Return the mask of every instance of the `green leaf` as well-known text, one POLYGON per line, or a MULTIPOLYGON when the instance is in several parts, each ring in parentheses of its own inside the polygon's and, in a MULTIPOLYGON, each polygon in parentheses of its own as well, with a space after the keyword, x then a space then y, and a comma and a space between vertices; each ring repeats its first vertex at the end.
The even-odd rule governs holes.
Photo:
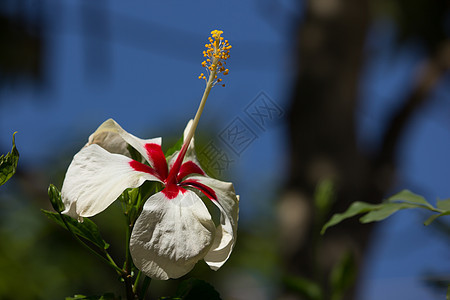
POLYGON ((127 145, 127 148, 130 154, 131 158, 139 162, 142 162, 142 155, 133 147, 129 145, 127 145))
POLYGON ((392 203, 387 202, 380 204, 378 209, 373 210, 367 213, 367 214, 360 218, 361 223, 366 223, 383 220, 399 210, 411 208, 418 208, 416 207, 424 208, 422 207, 424 206, 410 203, 392 203))
POLYGON ((16 147, 15 142, 15 133, 14 132, 12 140, 12 144, 13 144, 11 152, 5 155, 0 156, 0 186, 7 182, 15 173, 16 171, 19 157, 19 153, 16 147))
POLYGON ((437 208, 443 211, 450 211, 450 199, 446 199, 444 200, 438 200, 437 203, 437 208))
POLYGON ((67 224, 72 232, 78 236, 83 238, 89 241, 101 249, 107 249, 109 246, 109 244, 105 242, 101 236, 99 231, 97 225, 88 218, 84 218, 83 222, 79 222, 76 220, 68 216, 44 210, 41 211, 50 219, 54 220, 58 224, 64 228, 67 229, 67 228, 63 220, 64 219, 67 224))
POLYGON ((447 211, 439 214, 435 214, 429 217, 424 223, 425 227, 426 226, 430 225, 433 221, 442 216, 449 215, 450 215, 450 211, 447 211))
POLYGON ((48 189, 48 193, 50 201, 54 210, 59 213, 63 211, 65 208, 63 203, 61 199, 61 195, 59 190, 52 184, 51 183, 48 189))
POLYGON ((205 281, 193 278, 191 278, 181 282, 177 289, 177 291, 174 299, 177 299, 177 297, 184 300, 197 300, 201 299, 216 300, 221 300, 219 293, 215 290, 213 286, 206 282, 205 281))
POLYGON ((309 300, 318 300, 323 299, 322 290, 319 284, 302 277, 288 276, 282 279, 284 283, 288 288, 292 290, 309 300))
POLYGON ((320 181, 316 188, 315 192, 314 201, 315 199, 315 204, 318 209, 322 214, 326 214, 328 211, 330 207, 333 202, 334 190, 334 185, 332 181, 328 179, 327 179, 320 181))
POLYGON ((339 262, 335 265, 331 271, 330 275, 331 293, 331 299, 334 300, 342 299, 345 293, 355 282, 357 273, 357 269, 354 257, 350 252, 346 252, 342 257, 339 262))
POLYGON ((165 157, 168 158, 177 151, 180 151, 183 143, 184 137, 181 137, 176 143, 176 144, 167 150, 165 154, 165 157))
POLYGON ((425 200, 425 198, 419 195, 415 194, 408 190, 403 190, 398 193, 392 196, 387 199, 388 202, 395 202, 399 201, 422 205, 425 206, 430 209, 433 209, 433 206, 425 200))
POLYGON ((379 208, 381 206, 379 205, 371 204, 363 202, 355 202, 351 204, 351 205, 346 211, 340 214, 334 214, 330 220, 322 227, 321 234, 323 235, 327 229, 328 228, 337 224, 343 221, 344 220, 359 214, 371 211, 379 208))

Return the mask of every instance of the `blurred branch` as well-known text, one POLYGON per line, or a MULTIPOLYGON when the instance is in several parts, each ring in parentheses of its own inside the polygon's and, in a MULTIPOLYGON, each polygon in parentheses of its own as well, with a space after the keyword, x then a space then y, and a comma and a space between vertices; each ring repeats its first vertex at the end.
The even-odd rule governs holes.
POLYGON ((450 68, 450 40, 446 39, 440 44, 435 54, 429 57, 422 67, 419 77, 415 86, 405 104, 396 112, 389 125, 382 142, 382 146, 377 159, 375 160, 375 164, 387 164, 392 165, 394 159, 396 147, 400 138, 414 113, 429 99, 429 94, 435 87, 441 78, 450 68))

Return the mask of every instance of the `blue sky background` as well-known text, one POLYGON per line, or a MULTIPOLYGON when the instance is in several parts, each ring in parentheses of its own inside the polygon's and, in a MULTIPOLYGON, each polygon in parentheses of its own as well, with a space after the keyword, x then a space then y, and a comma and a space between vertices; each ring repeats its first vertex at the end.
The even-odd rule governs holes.
MULTIPOLYGON (((31 168, 47 167, 51 157, 72 151, 84 144, 89 134, 106 119, 112 117, 128 131, 140 137, 158 137, 164 132, 181 133, 187 120, 194 117, 205 83, 196 77, 203 71, 201 65, 203 47, 211 30, 220 28, 233 46, 229 63, 230 74, 225 79, 226 87, 214 87, 197 130, 223 129, 236 117, 245 118, 244 109, 262 90, 284 110, 288 107, 293 73, 289 67, 295 40, 291 37, 293 20, 285 17, 287 11, 301 11, 301 4, 291 0, 280 1, 286 10, 273 11, 271 15, 264 13, 265 1, 229 1, 225 3, 213 1, 182 2, 174 1, 107 1, 46 1, 42 2, 49 21, 45 28, 45 37, 48 42, 45 52, 45 80, 42 89, 28 84, 18 88, 6 88, 0 91, 0 145, 10 147, 12 132, 17 131, 16 141, 21 155, 20 163, 31 168), (106 27, 87 31, 83 19, 87 14, 106 21, 106 27)), ((437 296, 420 282, 428 270, 449 274, 448 242, 432 229, 421 225, 425 217, 418 212, 408 211, 399 213, 378 226, 365 267, 359 299, 430 299, 437 296)), ((371 51, 364 69, 360 94, 361 103, 356 116, 361 147, 367 151, 376 146, 390 112, 406 94, 417 71, 417 66, 426 53, 418 44, 411 43, 394 52, 395 26, 387 21, 380 21, 371 28, 366 47, 371 51)), ((392 193, 407 187, 429 199, 450 198, 450 135, 449 130, 450 88, 448 75, 424 108, 417 114, 402 141, 398 155, 399 163, 398 182, 392 193)), ((286 124, 278 122, 265 131, 255 128, 258 137, 232 164, 227 179, 232 180, 241 196, 241 222, 250 224, 253 217, 264 212, 270 206, 259 198, 261 187, 269 184, 274 187, 283 184, 287 152, 286 124)))

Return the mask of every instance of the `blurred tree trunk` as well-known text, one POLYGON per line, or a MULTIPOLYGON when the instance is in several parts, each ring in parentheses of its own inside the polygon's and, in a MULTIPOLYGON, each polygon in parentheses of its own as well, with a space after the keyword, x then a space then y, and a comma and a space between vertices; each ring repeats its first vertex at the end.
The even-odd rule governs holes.
MULTIPOLYGON (((386 194, 393 181, 395 169, 394 154, 399 138, 412 114, 422 105, 430 91, 449 66, 450 50, 448 40, 437 39, 435 45, 427 44, 431 50, 429 59, 415 87, 399 110, 394 112, 378 151, 370 154, 360 152, 356 142, 355 110, 357 106, 359 82, 363 59, 363 50, 371 14, 368 0, 309 0, 306 6, 306 13, 297 31, 298 47, 296 52, 298 67, 289 115, 289 137, 291 142, 290 171, 287 191, 280 202, 279 209, 282 248, 287 270, 291 274, 308 278, 328 288, 328 276, 332 267, 350 250, 359 266, 372 229, 372 225, 360 225, 355 218, 330 229, 321 239, 319 248, 315 248, 319 227, 316 222, 318 214, 314 207, 313 196, 317 183, 324 179, 330 179, 336 184, 335 201, 331 209, 333 213, 344 211, 353 201, 380 202, 386 194)), ((445 15, 445 10, 439 7, 445 1, 437 1, 433 11, 445 15)), ((343 299, 352 299, 354 291, 350 290, 343 299)), ((432 32, 437 30, 431 26, 423 33, 432 32)), ((423 12, 419 7, 414 13, 423 12)), ((400 7, 405 3, 400 1, 400 7)), ((414 21, 408 21, 415 26, 414 21)))
MULTIPOLYGON (((373 202, 379 201, 386 187, 375 188, 369 164, 358 152, 356 141, 354 118, 358 93, 359 77, 363 60, 363 51, 369 20, 368 0, 328 1, 308 1, 306 15, 298 30, 299 43, 297 52, 299 67, 289 117, 291 148, 291 168, 288 192, 280 207, 283 221, 283 211, 301 211, 305 219, 301 220, 301 224, 281 224, 285 228, 293 228, 285 231, 287 239, 292 240, 288 235, 295 235, 296 244, 290 243, 286 251, 288 270, 294 274, 303 276, 326 285, 324 276, 349 248, 358 256, 366 246, 370 226, 356 226, 350 222, 346 222, 341 226, 332 229, 325 235, 321 249, 315 249, 311 243, 318 229, 313 227, 315 214, 312 199, 316 185, 321 179, 332 179, 337 186, 335 206, 332 211, 343 211, 352 201, 361 200, 373 202)), ((390 173, 388 167, 386 176, 390 173)))

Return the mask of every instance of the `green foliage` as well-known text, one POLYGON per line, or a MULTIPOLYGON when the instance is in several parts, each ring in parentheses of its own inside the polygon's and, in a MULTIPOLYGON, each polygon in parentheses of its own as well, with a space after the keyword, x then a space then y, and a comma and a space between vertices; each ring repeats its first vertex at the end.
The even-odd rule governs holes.
POLYGON ((324 180, 322 180, 317 186, 315 192, 314 199, 315 205, 321 217, 328 213, 329 210, 334 201, 334 185, 332 181, 328 179, 324 180))
POLYGON ((127 218, 127 222, 130 224, 134 223, 134 222, 139 216, 145 203, 150 196, 161 190, 161 183, 156 182, 145 181, 139 188, 127 189, 118 197, 119 202, 121 202, 123 206, 122 209, 127 218))
POLYGON ((165 154, 165 157, 168 158, 172 155, 177 151, 180 151, 184 140, 184 137, 181 137, 176 143, 176 144, 167 150, 165 154))
POLYGON ((16 147, 15 142, 15 135, 16 133, 13 134, 12 144, 13 144, 11 152, 5 155, 0 156, 0 186, 7 182, 14 174, 16 171, 19 157, 19 153, 16 147))
POLYGON ((142 157, 140 153, 133 147, 129 145, 128 144, 127 148, 130 154, 131 158, 137 161, 142 162, 142 157))
POLYGON ((76 220, 68 216, 60 214, 60 213, 64 208, 61 198, 60 192, 54 185, 50 185, 48 191, 49 197, 53 207, 58 213, 42 210, 43 213, 50 219, 51 219, 64 228, 71 231, 74 234, 90 242, 95 245, 101 249, 107 249, 109 246, 109 244, 105 242, 101 236, 98 228, 96 224, 87 218, 83 218, 83 222, 79 222, 76 220))
POLYGON ((450 199, 445 199, 447 200, 438 200, 437 203, 437 208, 444 211, 450 211, 450 199))
POLYGON ((353 255, 349 252, 344 254, 340 261, 334 266, 331 272, 330 276, 331 296, 331 300, 336 300, 343 299, 344 293, 352 286, 356 279, 357 273, 357 266, 353 255))
MULTIPOLYGON (((349 288, 354 284, 357 274, 357 266, 354 257, 350 251, 344 254, 338 262, 332 268, 328 278, 328 282, 322 280, 322 276, 327 276, 324 274, 317 273, 314 279, 290 275, 284 276, 283 281, 286 287, 300 296, 305 299, 312 300, 321 300, 325 299, 334 300, 338 300, 342 299, 349 288)), ((314 226, 314 235, 318 237, 320 229, 325 223, 324 217, 328 214, 335 199, 335 189, 333 181, 326 179, 319 182, 315 189, 314 202, 317 213, 314 226)), ((323 239, 314 238, 309 246, 315 254, 322 245, 323 239)), ((319 262, 313 257, 314 268, 318 269, 319 262)), ((357 204, 358 211, 365 209, 365 205, 357 204)))
POLYGON ((163 297, 159 300, 203 300, 201 299, 210 300, 221 300, 219 293, 215 290, 213 286, 206 282, 205 281, 193 278, 191 278, 181 282, 177 289, 175 297, 163 297))
POLYGON ((323 295, 321 286, 315 282, 302 277, 288 276, 283 279, 285 285, 291 290, 295 292, 309 300, 319 300, 323 299, 323 295))
POLYGON ((407 190, 403 190, 387 199, 381 204, 371 204, 363 202, 355 202, 343 213, 333 215, 331 219, 322 227, 321 234, 325 234, 326 229, 356 215, 365 213, 366 214, 359 219, 361 223, 366 223, 383 220, 399 210, 417 208, 426 209, 436 213, 428 218, 424 223, 425 225, 429 225, 437 218, 446 215, 450 215, 450 199, 442 200, 438 200, 436 207, 427 202, 425 198, 412 192, 407 190))
POLYGON ((368 212, 379 207, 379 205, 377 205, 361 202, 355 202, 351 204, 351 206, 344 213, 340 214, 334 214, 330 220, 322 227, 321 234, 325 233, 326 229, 339 223, 346 219, 362 213, 368 212))
POLYGON ((51 183, 48 189, 48 195, 51 203, 54 210, 59 213, 63 211, 65 208, 63 203, 61 199, 61 195, 59 190, 52 184, 51 183))
POLYGON ((114 294, 110 293, 107 293, 101 296, 92 296, 76 295, 73 297, 66 297, 65 300, 118 300, 122 299, 119 297, 115 297, 114 294))
POLYGON ((101 236, 96 224, 90 220, 86 218, 83 219, 83 222, 79 222, 76 220, 68 216, 44 210, 41 211, 50 219, 51 219, 64 228, 67 229, 66 223, 71 231, 76 235, 85 239, 89 241, 101 249, 107 249, 109 246, 109 244, 105 242, 101 236))

